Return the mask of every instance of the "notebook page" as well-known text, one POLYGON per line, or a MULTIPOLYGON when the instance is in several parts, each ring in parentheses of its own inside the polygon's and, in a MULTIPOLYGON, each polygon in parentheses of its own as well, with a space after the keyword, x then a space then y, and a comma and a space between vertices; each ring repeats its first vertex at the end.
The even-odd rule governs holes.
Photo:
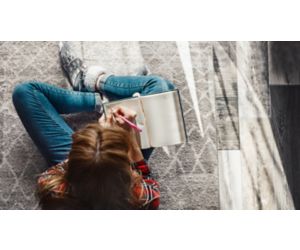
POLYGON ((150 140, 150 145, 154 147, 158 147, 162 146, 178 144, 185 141, 185 134, 178 94, 177 91, 172 91, 150 96, 143 96, 142 99, 143 108, 146 115, 148 129, 150 140))
POLYGON ((143 109, 138 99, 139 98, 134 98, 130 99, 115 101, 108 103, 104 103, 104 107, 106 114, 108 110, 116 106, 123 106, 135 111, 137 113, 136 122, 141 128, 142 126, 142 131, 140 134, 140 144, 142 149, 151 147, 150 146, 150 145, 147 132, 147 127, 145 123, 145 118, 144 114, 143 109))

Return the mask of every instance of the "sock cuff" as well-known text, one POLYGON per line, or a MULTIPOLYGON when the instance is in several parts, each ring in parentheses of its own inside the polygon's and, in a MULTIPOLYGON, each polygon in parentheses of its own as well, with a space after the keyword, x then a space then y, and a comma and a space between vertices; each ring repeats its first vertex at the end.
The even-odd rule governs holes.
POLYGON ((88 91, 93 92, 95 91, 95 86, 100 75, 105 75, 106 71, 103 67, 99 66, 90 66, 89 68, 88 66, 86 73, 85 72, 84 84, 88 91))

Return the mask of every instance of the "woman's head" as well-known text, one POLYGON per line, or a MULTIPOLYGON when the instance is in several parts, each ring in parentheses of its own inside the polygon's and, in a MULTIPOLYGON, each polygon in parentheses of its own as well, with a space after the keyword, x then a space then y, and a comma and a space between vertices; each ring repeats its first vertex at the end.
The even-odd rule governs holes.
POLYGON ((118 126, 104 127, 97 124, 91 124, 73 134, 73 141, 71 150, 69 154, 68 169, 66 179, 70 186, 70 195, 79 200, 82 205, 89 209, 120 209, 133 208, 137 203, 136 199, 132 193, 134 182, 129 159, 128 154, 130 147, 130 138, 127 132, 118 126))

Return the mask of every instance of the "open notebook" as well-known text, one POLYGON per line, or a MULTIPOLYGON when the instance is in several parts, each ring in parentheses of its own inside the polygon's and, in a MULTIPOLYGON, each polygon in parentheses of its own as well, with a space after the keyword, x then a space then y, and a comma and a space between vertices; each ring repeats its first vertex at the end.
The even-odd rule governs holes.
POLYGON ((178 89, 174 90, 150 95, 134 97, 103 103, 105 116, 109 109, 115 106, 124 106, 137 112, 136 122, 138 126, 142 128, 139 138, 141 147, 143 149, 153 147, 158 147, 183 143, 187 140, 187 136, 181 103, 180 94, 178 89))

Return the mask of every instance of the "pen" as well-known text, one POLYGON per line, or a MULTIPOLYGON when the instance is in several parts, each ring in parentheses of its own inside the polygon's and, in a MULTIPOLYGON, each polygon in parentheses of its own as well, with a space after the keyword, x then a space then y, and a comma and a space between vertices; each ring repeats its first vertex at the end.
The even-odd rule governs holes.
MULTIPOLYGON (((139 132, 142 132, 142 129, 135 124, 130 121, 124 117, 120 115, 117 116, 120 118, 125 122, 132 128, 139 132)), ((115 118, 115 114, 113 113, 112 113, 114 118, 115 118)))

